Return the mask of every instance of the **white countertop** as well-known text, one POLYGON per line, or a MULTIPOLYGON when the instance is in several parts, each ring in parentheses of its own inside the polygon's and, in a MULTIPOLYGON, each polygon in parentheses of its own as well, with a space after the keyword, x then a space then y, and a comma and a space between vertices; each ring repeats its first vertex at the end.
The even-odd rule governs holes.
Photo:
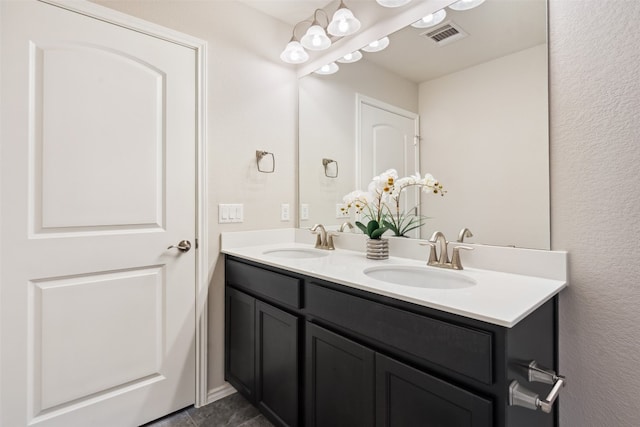
POLYGON ((315 258, 296 259, 265 253, 273 250, 297 248, 315 250, 311 244, 297 242, 287 239, 272 243, 264 243, 273 239, 256 239, 256 234, 245 245, 239 244, 236 236, 226 239, 234 244, 225 244, 225 233, 223 233, 222 253, 228 254, 267 265, 321 279, 451 313, 507 327, 512 327, 567 286, 566 280, 561 280, 468 267, 461 271, 452 271, 453 274, 464 275, 475 280, 476 284, 469 287, 453 289, 437 289, 394 284, 374 279, 364 274, 365 268, 392 265, 415 266, 443 270, 436 267, 427 267, 425 262, 406 258, 392 257, 384 261, 368 260, 363 252, 341 249, 333 251, 321 251, 329 255, 315 258))

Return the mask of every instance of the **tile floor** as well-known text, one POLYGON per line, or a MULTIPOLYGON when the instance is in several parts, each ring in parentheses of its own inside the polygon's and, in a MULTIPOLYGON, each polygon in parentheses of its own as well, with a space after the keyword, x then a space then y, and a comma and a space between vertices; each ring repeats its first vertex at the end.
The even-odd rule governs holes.
POLYGON ((253 406, 243 397, 236 393, 201 408, 190 407, 172 414, 160 419, 144 425, 143 427, 273 427, 273 425, 253 406))

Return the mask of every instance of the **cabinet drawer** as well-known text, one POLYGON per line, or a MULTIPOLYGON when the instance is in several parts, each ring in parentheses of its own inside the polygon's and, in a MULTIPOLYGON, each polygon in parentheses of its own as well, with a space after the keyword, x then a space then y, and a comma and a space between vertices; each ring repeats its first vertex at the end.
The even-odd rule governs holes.
POLYGON ((332 323, 411 355, 487 384, 492 384, 492 334, 488 332, 460 326, 398 309, 389 306, 310 283, 308 282, 305 293, 306 297, 305 305, 308 313, 332 323))
POLYGON ((279 302, 295 308, 301 308, 301 280, 296 278, 277 273, 235 261, 231 259, 226 259, 226 284, 234 287, 242 289, 254 295, 266 297, 271 300, 279 302))

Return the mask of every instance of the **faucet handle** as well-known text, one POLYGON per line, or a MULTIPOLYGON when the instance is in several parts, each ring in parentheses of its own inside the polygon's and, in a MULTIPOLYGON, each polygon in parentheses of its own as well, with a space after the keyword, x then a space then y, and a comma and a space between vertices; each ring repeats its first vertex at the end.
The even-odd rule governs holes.
POLYGON ((463 267, 461 262, 459 253, 461 249, 464 250, 472 250, 475 248, 460 245, 453 248, 451 263, 453 269, 458 270, 463 270, 463 267))
POLYGON ((317 235, 316 239, 315 248, 324 248, 326 244, 326 231, 323 225, 321 224, 315 224, 314 226, 310 228, 311 233, 317 235))
POLYGON ((325 249, 331 250, 335 250, 335 248, 333 240, 334 237, 339 237, 339 234, 337 233, 327 232, 327 240, 325 249))
POLYGON ((428 246, 430 247, 429 256, 427 263, 427 265, 435 265, 438 263, 437 256, 436 247, 435 243, 430 242, 426 243, 418 243, 422 246, 428 246))

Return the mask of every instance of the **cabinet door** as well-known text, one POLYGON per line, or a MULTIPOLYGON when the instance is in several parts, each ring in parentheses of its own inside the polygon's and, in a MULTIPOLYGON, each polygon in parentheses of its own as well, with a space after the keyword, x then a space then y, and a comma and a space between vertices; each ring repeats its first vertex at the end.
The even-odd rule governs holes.
POLYGON ((255 403, 255 307, 256 300, 252 297, 228 287, 226 291, 225 312, 225 378, 230 383, 244 396, 251 402, 255 403))
POLYGON ((298 354, 299 318, 260 301, 256 301, 256 371, 257 377, 256 400, 260 409, 270 415, 272 420, 278 420, 280 425, 295 427, 299 425, 299 394, 298 377, 299 373, 298 354))
POLYGON ((369 427, 374 425, 374 351, 318 326, 307 322, 306 327, 306 427, 369 427))
POLYGON ((492 427, 492 402, 451 384, 382 355, 376 353, 376 427, 492 427))

